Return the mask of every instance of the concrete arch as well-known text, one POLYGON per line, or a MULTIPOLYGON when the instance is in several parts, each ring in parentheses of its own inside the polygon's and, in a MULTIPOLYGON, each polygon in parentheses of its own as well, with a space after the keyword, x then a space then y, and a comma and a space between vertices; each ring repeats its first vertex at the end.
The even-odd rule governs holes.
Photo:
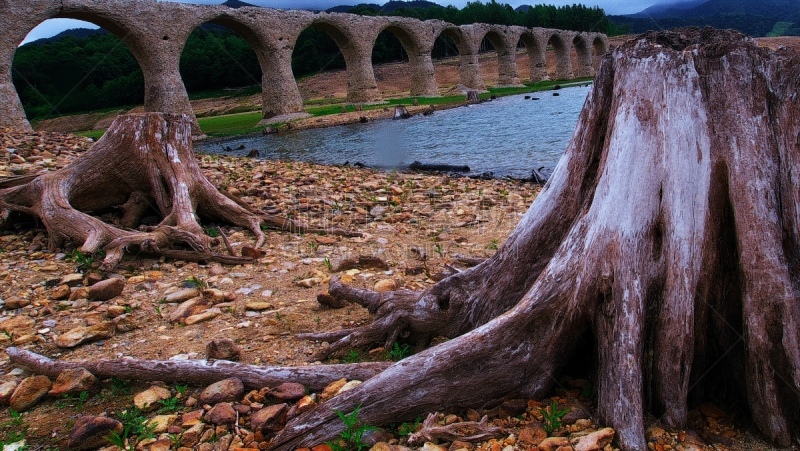
POLYGON ((333 14, 317 14, 307 26, 300 30, 297 34, 308 27, 315 27, 325 32, 332 38, 339 48, 344 58, 346 66, 348 83, 347 90, 347 101, 351 103, 366 103, 377 102, 381 100, 374 74, 371 61, 372 47, 376 38, 374 21, 366 17, 349 14, 333 14))
POLYGON ((187 27, 181 30, 181 54, 191 33, 204 24, 209 23, 224 26, 243 38, 255 53, 262 73, 261 79, 262 95, 262 117, 272 122, 307 116, 303 108, 303 102, 293 74, 291 70, 291 48, 286 46, 284 37, 272 35, 266 31, 278 29, 271 26, 263 26, 275 19, 260 8, 221 9, 217 8, 208 8, 208 13, 201 15, 187 27))
POLYGON ((573 75, 571 63, 569 41, 557 30, 549 30, 545 35, 546 39, 546 46, 552 46, 555 57, 555 68, 552 74, 548 73, 548 78, 560 80, 571 79, 573 75))
POLYGON ((586 36, 582 34, 578 34, 572 39, 572 44, 576 52, 577 58, 577 67, 573 74, 578 77, 590 77, 594 76, 594 69, 592 63, 592 50, 586 36))
POLYGON ((609 50, 608 40, 606 36, 601 34, 593 34, 592 45, 592 65, 596 73, 599 68, 601 59, 609 50))
POLYGON ((488 39, 497 54, 498 62, 498 86, 520 86, 520 80, 516 60, 516 51, 519 40, 517 35, 512 28, 504 26, 488 26, 483 31, 483 35, 478 38, 478 44, 479 46, 483 39, 488 39))
POLYGON ((536 82, 546 79, 548 77, 546 65, 546 42, 542 40, 540 34, 530 30, 519 27, 522 29, 517 34, 517 42, 523 42, 529 63, 529 81, 536 82))
POLYGON ((393 20, 376 28, 375 38, 372 43, 373 48, 380 33, 386 31, 392 33, 400 42, 409 58, 411 73, 411 83, 410 96, 435 97, 439 95, 431 53, 432 45, 428 46, 427 41, 418 28, 419 22, 414 23, 407 20, 393 20))
POLYGON ((451 24, 443 23, 441 28, 435 33, 434 40, 443 34, 452 40, 459 52, 459 61, 460 81, 462 85, 472 89, 485 90, 485 85, 480 71, 478 50, 478 46, 475 42, 475 25, 468 25, 459 27, 451 24))

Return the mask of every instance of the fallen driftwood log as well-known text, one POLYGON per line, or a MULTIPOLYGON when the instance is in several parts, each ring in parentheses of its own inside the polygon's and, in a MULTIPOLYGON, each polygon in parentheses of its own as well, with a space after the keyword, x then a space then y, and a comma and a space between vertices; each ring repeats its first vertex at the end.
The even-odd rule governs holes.
POLYGON ((203 385, 234 377, 240 378, 246 387, 255 389, 276 386, 284 382, 297 382, 312 390, 322 390, 330 383, 343 378, 350 380, 366 380, 380 373, 393 364, 393 362, 368 362, 352 364, 324 365, 312 365, 297 367, 273 367, 250 365, 222 360, 211 361, 205 360, 153 360, 125 359, 82 361, 58 361, 39 354, 14 347, 10 347, 5 350, 13 364, 25 367, 34 373, 56 378, 63 370, 83 368, 99 378, 117 377, 123 379, 187 383, 195 385, 203 385))
POLYGON ((465 165, 432 164, 424 164, 418 161, 414 161, 408 166, 409 170, 420 171, 431 171, 454 172, 469 172, 470 170, 469 166, 465 165))

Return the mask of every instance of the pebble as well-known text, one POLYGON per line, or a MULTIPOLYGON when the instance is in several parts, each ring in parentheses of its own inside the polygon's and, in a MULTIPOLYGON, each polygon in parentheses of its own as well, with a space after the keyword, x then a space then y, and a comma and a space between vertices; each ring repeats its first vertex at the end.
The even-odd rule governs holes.
POLYGON ((220 402, 207 412, 204 417, 205 421, 215 425, 234 424, 238 417, 237 413, 229 402, 220 402))
POLYGON ((240 398, 244 391, 244 386, 242 382, 239 378, 228 378, 210 385, 201 392, 198 398, 198 402, 201 404, 210 404, 212 405, 221 402, 234 402, 240 398))
POLYGON ((56 345, 63 348, 70 348, 75 347, 83 343, 105 339, 112 337, 116 331, 112 323, 105 322, 91 326, 84 326, 75 328, 63 334, 58 335, 55 340, 56 345))
POLYGON ((19 384, 16 380, 0 383, 0 405, 8 405, 11 397, 19 384))
POLYGON ((86 450, 95 449, 108 444, 105 438, 113 431, 120 435, 123 431, 123 424, 112 418, 97 416, 79 416, 76 420, 69 438, 68 447, 72 449, 86 450))
POLYGON ((398 286, 396 281, 392 279, 384 279, 375 283, 374 290, 378 292, 389 292, 397 290, 398 286))
POLYGON ((280 430, 285 424, 288 411, 288 405, 284 403, 266 407, 258 411, 252 416, 250 426, 253 431, 258 431, 264 433, 268 433, 280 430))
POLYGON ((66 369, 59 374, 51 389, 48 394, 54 397, 59 397, 65 394, 73 394, 88 390, 97 382, 97 378, 87 370, 83 368, 76 368, 74 369, 66 369))
POLYGON ((88 298, 93 301, 106 301, 114 298, 118 296, 123 292, 125 285, 125 279, 115 277, 97 282, 88 288, 88 298))
POLYGON ((206 345, 206 358, 209 359, 236 361, 240 360, 242 352, 240 347, 232 340, 227 338, 217 339, 210 342, 206 345))
POLYGON ((169 399, 171 395, 169 390, 160 386, 151 386, 150 388, 135 395, 133 401, 136 407, 143 411, 148 411, 153 409, 158 406, 158 401, 169 399))
POLYGON ((576 451, 598 451, 603 449, 606 445, 610 444, 615 434, 614 430, 610 428, 605 428, 592 432, 587 435, 580 437, 573 441, 573 446, 576 451))
POLYGON ((32 407, 47 394, 51 387, 51 382, 49 378, 41 375, 27 377, 17 386, 9 400, 9 404, 10 408, 19 412, 24 412, 32 407))
POLYGON ((152 428, 152 432, 157 434, 161 433, 166 432, 171 424, 175 422, 177 418, 177 414, 171 414, 167 415, 157 415, 149 420, 147 422, 148 427, 152 428))

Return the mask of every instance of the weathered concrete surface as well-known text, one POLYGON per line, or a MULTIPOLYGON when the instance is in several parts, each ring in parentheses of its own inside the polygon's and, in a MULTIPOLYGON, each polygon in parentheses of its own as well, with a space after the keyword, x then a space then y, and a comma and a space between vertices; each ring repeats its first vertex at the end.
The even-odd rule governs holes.
POLYGON ((608 48, 607 36, 597 33, 582 33, 559 30, 475 24, 460 27, 441 21, 423 21, 399 17, 370 17, 346 14, 287 11, 252 7, 233 9, 222 6, 204 6, 141 0, 27 0, 23 2, 0 1, 0 126, 30 128, 11 78, 11 68, 16 47, 33 28, 49 18, 73 18, 92 22, 119 36, 142 67, 145 85, 145 110, 194 115, 179 70, 180 55, 190 34, 203 23, 214 23, 226 26, 243 37, 256 52, 263 74, 262 82, 263 118, 295 117, 304 113, 302 100, 291 67, 291 58, 298 35, 308 27, 316 27, 328 33, 338 45, 346 62, 348 77, 348 100, 351 104, 381 101, 371 62, 372 49, 379 34, 385 29, 397 36, 409 57, 412 81, 411 96, 439 96, 431 54, 436 38, 443 34, 453 39, 460 53, 461 84, 474 89, 485 89, 479 66, 478 51, 482 40, 487 37, 498 54, 500 85, 518 85, 523 77, 536 81, 550 77, 560 79, 593 75, 599 58, 608 48), (531 62, 528 76, 520 77, 516 63, 516 47, 521 40, 525 45, 531 62), (546 50, 549 43, 555 49, 557 69, 553 75, 546 72, 546 50), (570 46, 575 48, 578 59, 577 72, 573 74, 570 46))

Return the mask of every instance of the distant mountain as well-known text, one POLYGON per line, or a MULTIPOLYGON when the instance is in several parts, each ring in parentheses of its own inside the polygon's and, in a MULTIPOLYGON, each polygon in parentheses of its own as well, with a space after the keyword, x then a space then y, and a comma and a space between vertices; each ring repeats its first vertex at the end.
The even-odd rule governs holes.
POLYGON ((800 35, 800 1, 795 0, 705 0, 690 0, 675 4, 663 4, 654 6, 632 15, 622 16, 609 16, 610 20, 635 34, 654 29, 663 29, 684 26, 711 26, 717 28, 732 28, 754 36, 777 35, 800 35))
POLYGON ((226 6, 232 8, 251 7, 255 7, 256 5, 251 4, 238 0, 228 0, 221 4, 222 6, 226 6))
POLYGON ((441 5, 425 0, 414 0, 408 1, 392 0, 382 6, 378 4, 364 3, 353 6, 354 5, 342 5, 333 7, 326 10, 328 12, 346 13, 355 8, 369 8, 374 9, 382 13, 390 13, 399 9, 406 8, 428 8, 441 5))
POLYGON ((53 36, 32 41, 24 45, 41 45, 51 43, 60 40, 60 39, 70 37, 78 39, 82 39, 94 36, 109 34, 108 32, 102 28, 98 29, 75 28, 77 29, 70 29, 53 36))

